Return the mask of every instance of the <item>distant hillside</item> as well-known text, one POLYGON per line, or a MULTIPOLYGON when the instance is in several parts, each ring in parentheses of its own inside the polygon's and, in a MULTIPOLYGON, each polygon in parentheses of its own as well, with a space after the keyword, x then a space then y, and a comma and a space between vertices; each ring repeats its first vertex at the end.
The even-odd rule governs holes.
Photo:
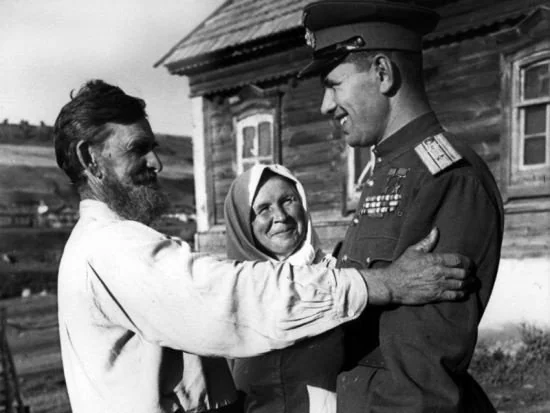
MULTIPOLYGON (((0 124, 0 207, 8 208, 18 205, 29 205, 36 204, 41 200, 52 206, 63 204, 75 205, 77 200, 69 181, 56 164, 52 142, 52 127, 44 124, 38 125, 31 125, 26 122, 11 124, 6 121, 0 124)), ((170 194, 171 202, 189 213, 194 210, 194 199, 192 141, 190 137, 161 134, 156 135, 159 145, 158 153, 165 167, 159 177, 164 189, 170 194)))
POLYGON ((0 144, 10 144, 25 145, 29 144, 43 146, 50 146, 52 143, 52 127, 45 125, 42 121, 40 125, 32 125, 25 121, 22 121, 18 124, 10 124, 6 118, 0 125, 0 144))

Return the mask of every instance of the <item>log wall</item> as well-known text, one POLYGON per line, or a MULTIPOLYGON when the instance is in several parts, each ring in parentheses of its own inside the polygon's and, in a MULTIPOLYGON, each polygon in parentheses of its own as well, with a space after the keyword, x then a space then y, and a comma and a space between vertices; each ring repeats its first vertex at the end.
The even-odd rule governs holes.
POLYGON ((424 54, 426 86, 431 103, 443 126, 460 139, 472 146, 487 163, 499 184, 501 179, 500 162, 500 138, 502 127, 502 114, 500 90, 500 64, 498 48, 491 38, 483 37, 464 41, 459 43, 426 50, 424 54))

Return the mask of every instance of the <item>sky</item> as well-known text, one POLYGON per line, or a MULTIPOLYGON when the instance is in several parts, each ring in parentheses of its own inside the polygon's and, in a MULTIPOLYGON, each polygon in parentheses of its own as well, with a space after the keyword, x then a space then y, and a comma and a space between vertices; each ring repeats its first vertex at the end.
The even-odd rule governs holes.
POLYGON ((121 87, 126 93, 145 99, 150 122, 155 132, 191 136, 192 126, 188 82, 186 77, 173 76, 162 66, 152 68, 168 51, 222 4, 224 0, 0 0, 0 122, 7 118, 11 124, 25 120, 32 124, 43 122, 51 126, 63 105, 69 101, 69 93, 91 79, 98 78, 121 87))

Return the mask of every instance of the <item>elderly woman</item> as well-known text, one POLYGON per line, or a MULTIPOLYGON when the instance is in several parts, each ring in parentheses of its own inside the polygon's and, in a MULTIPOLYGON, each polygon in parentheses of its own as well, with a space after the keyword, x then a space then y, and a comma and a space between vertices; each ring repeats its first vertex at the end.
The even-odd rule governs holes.
MULTIPOLYGON (((304 188, 288 169, 280 165, 255 165, 237 178, 232 184, 225 202, 227 257, 237 260, 286 261, 294 265, 318 263, 325 266, 330 260, 320 251, 318 238, 312 227, 311 219, 308 212, 304 188)), ((289 348, 268 353, 257 357, 238 359, 230 362, 236 386, 244 395, 244 410, 248 413, 334 413, 336 409, 336 378, 343 362, 342 332, 337 329, 320 336, 300 342, 289 348)))

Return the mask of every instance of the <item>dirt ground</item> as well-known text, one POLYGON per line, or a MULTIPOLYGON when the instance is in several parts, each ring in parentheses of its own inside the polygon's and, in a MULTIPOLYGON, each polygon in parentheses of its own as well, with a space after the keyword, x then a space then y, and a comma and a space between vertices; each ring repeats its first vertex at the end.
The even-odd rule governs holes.
MULTIPOLYGON (((0 307, 6 307, 8 314, 8 338, 19 378, 22 394, 25 401, 31 408, 31 413, 71 413, 66 391, 61 362, 58 334, 56 297, 51 295, 25 297, 0 301, 0 307)), ((550 413, 550 382, 539 377, 520 386, 497 386, 481 381, 480 383, 488 393, 499 413, 550 413)))

